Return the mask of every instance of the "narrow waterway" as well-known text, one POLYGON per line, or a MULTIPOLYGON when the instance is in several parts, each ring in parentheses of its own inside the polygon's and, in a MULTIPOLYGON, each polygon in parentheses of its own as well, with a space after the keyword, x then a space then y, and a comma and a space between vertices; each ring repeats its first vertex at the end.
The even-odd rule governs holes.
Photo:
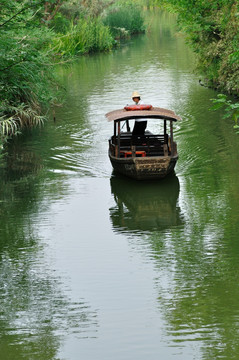
POLYGON ((1 359, 6 360, 189 360, 238 360, 239 346, 238 338, 239 326, 239 194, 238 190, 239 172, 239 142, 230 119, 224 120, 222 112, 210 112, 211 98, 216 97, 216 92, 199 85, 198 78, 194 73, 194 57, 181 35, 176 33, 174 16, 164 13, 150 15, 150 32, 135 38, 110 53, 83 57, 73 64, 59 67, 58 76, 66 91, 66 103, 56 110, 56 122, 51 118, 44 127, 22 135, 8 146, 0 171, 0 339, 1 359), (150 182, 139 182, 113 175, 107 152, 108 141, 113 129, 103 115, 109 111, 122 107, 129 102, 132 90, 139 90, 144 102, 174 110, 183 120, 176 125, 175 134, 180 157, 173 176, 166 180, 150 182))

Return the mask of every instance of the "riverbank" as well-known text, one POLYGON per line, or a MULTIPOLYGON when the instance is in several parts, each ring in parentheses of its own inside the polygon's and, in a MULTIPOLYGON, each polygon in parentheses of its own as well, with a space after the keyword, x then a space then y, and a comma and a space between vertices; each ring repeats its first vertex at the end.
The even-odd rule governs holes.
POLYGON ((122 0, 119 2, 113 1, 106 3, 84 1, 78 6, 66 1, 60 2, 54 2, 42 4, 32 2, 21 4, 17 0, 12 1, 11 6, 4 0, 0 19, 2 50, 2 56, 0 60, 0 145, 19 132, 25 127, 29 128, 43 123, 45 119, 44 111, 58 100, 58 87, 54 72, 55 65, 60 61, 68 61, 85 54, 108 51, 118 44, 117 39, 130 37, 132 34, 144 32, 144 20, 140 9, 136 4, 122 0))
POLYGON ((228 0, 204 2, 197 2, 185 0, 178 2, 174 0, 159 0, 159 4, 164 6, 165 8, 178 14, 178 23, 179 29, 185 33, 187 37, 187 41, 197 56, 197 69, 201 77, 202 84, 217 90, 226 92, 233 95, 239 96, 239 53, 238 49, 239 41, 239 5, 237 1, 233 0, 228 0))

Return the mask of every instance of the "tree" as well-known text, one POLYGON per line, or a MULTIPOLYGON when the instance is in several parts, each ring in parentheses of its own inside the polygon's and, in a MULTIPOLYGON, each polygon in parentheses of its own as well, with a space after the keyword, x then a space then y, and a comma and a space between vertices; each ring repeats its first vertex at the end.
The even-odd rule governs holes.
POLYGON ((10 135, 17 133, 20 127, 35 125, 42 121, 41 112, 43 104, 49 101, 50 95, 47 84, 51 76, 49 69, 50 59, 47 50, 47 45, 50 39, 50 31, 46 28, 40 26, 40 24, 43 8, 43 1, 25 1, 22 3, 15 0, 8 1, 4 0, 0 15, 0 28, 1 42, 0 65, 0 133, 3 140, 10 135))
POLYGON ((178 23, 181 29, 187 34, 187 38, 193 49, 197 53, 198 57, 199 70, 204 74, 208 85, 216 88, 225 90, 231 93, 239 94, 239 53, 238 49, 239 41, 239 6, 238 1, 234 0, 163 0, 158 3, 163 3, 172 7, 178 14, 178 23))

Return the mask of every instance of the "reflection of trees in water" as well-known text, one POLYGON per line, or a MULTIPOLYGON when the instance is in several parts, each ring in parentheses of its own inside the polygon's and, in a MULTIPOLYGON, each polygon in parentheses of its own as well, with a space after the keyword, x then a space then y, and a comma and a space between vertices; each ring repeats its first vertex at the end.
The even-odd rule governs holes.
POLYGON ((5 360, 38 359, 50 360, 55 359, 65 336, 72 334, 79 338, 96 336, 97 326, 97 314, 84 299, 74 300, 70 297, 71 290, 63 287, 64 281, 54 273, 44 261, 44 248, 40 247, 41 242, 35 232, 34 217, 49 205, 44 203, 45 191, 49 192, 49 196, 53 202, 56 196, 61 197, 62 179, 55 179, 51 181, 50 177, 55 175, 48 174, 47 186, 42 182, 46 180, 45 175, 41 177, 42 165, 41 158, 34 153, 23 148, 16 149, 13 142, 4 161, 6 166, 1 169, 0 176, 1 191, 0 196, 1 207, 0 212, 0 338, 1 358, 5 360))
MULTIPOLYGON (((167 287, 158 278, 159 294, 159 304, 167 320, 169 332, 175 342, 186 342, 190 339, 196 341, 201 346, 202 358, 209 359, 238 359, 239 347, 238 338, 239 326, 238 328, 239 308, 238 300, 239 248, 238 238, 239 230, 238 195, 238 154, 235 150, 238 146, 231 135, 226 123, 213 120, 212 115, 201 117, 201 113, 197 111, 194 123, 190 120, 191 128, 187 122, 182 125, 181 132, 181 164, 186 167, 179 172, 185 172, 184 181, 185 192, 183 198, 187 220, 184 227, 180 229, 175 229, 161 240, 169 245, 163 255, 156 251, 155 256, 160 258, 156 265, 161 273, 167 268, 167 274, 171 282, 167 287), (210 146, 206 145, 210 135, 210 146), (194 147, 198 151, 190 152, 194 147), (189 128, 194 131, 187 132, 189 128)), ((208 93, 204 94, 204 98, 194 93, 190 92, 200 109, 199 102, 207 101, 208 93)), ((187 109, 190 114, 195 113, 195 101, 190 101, 187 109)))
MULTIPOLYGON (((199 342, 204 359, 215 359, 219 358, 232 359, 237 359, 239 350, 238 339, 238 306, 236 303, 238 296, 238 289, 234 293, 234 299, 229 295, 235 286, 236 288, 239 281, 229 281, 228 285, 225 278, 216 280, 213 276, 210 281, 205 271, 206 279, 199 279, 198 277, 193 281, 186 281, 183 285, 183 281, 177 280, 169 293, 160 291, 159 303, 162 308, 168 323, 168 334, 172 336, 173 342, 181 343, 191 341, 199 342)), ((190 276, 195 276, 192 271, 190 276)))
POLYGON ((41 168, 41 161, 35 156, 33 152, 28 152, 23 150, 18 153, 14 149, 14 144, 9 152, 9 153, 5 155, 3 166, 0 170, 0 185, 2 190, 0 193, 0 201, 1 205, 0 210, 0 253, 7 247, 9 254, 17 247, 22 248, 33 245, 35 241, 30 235, 32 231, 30 224, 29 218, 38 211, 39 201, 41 198, 39 188, 41 180, 38 175, 41 168), (25 234, 27 230, 29 234, 26 241, 25 234))
POLYGON ((180 214, 180 210, 177 203, 179 192, 179 183, 178 179, 174 174, 166 179, 158 181, 145 181, 141 182, 132 180, 124 177, 116 176, 111 178, 111 189, 115 199, 116 206, 110 209, 110 215, 114 229, 117 231, 128 232, 132 232, 153 231, 179 225, 182 221, 180 214))
POLYGON ((39 187, 42 179, 38 176, 42 166, 41 158, 32 151, 30 151, 19 146, 19 139, 13 139, 7 146, 7 151, 2 162, 0 170, 0 186, 2 190, 0 193, 0 201, 1 205, 0 210, 0 254, 6 247, 10 255, 15 246, 16 247, 22 248, 33 245, 35 241, 30 235, 32 233, 32 229, 30 225, 29 217, 33 214, 37 212, 39 205, 39 201, 41 198, 39 187), (28 231, 29 235, 26 241, 25 232, 28 231))
POLYGON ((28 174, 27 176, 21 177, 17 180, 8 180, 3 177, 0 178, 0 185, 3 190, 0 194, 0 200, 1 204, 0 211, 0 253, 6 248, 9 254, 17 248, 24 248, 35 244, 35 239, 31 235, 33 232, 33 228, 30 220, 39 210, 40 202, 43 196, 40 191, 41 184, 40 179, 33 174, 28 174), (27 232, 29 236, 25 236, 27 232))
POLYGON ((2 162, 2 166, 0 170, 0 177, 6 181, 20 180, 22 178, 32 175, 37 175, 42 168, 43 168, 41 156, 35 152, 29 149, 26 144, 20 143, 23 141, 24 137, 20 138, 15 138, 6 146, 4 158, 2 162))
POLYGON ((32 245, 35 240, 29 236, 26 238, 25 233, 32 233, 31 220, 39 211, 43 211, 43 207, 47 208, 49 203, 45 204, 43 203, 46 191, 49 192, 49 197, 53 200, 62 196, 68 192, 61 178, 56 176, 51 172, 45 172, 42 158, 37 151, 32 151, 33 144, 29 144, 28 133, 18 138, 14 139, 7 145, 5 154, 2 160, 0 170, 0 185, 1 189, 0 196, 0 252, 6 246, 10 252, 13 246, 19 245, 24 247, 31 243, 32 245), (62 190, 64 185, 64 193, 62 190))
MULTIPOLYGON (((157 285, 159 289, 159 295, 158 299, 159 305, 168 323, 167 330, 173 342, 182 344, 189 341, 197 343, 201 348, 202 358, 209 359, 223 358, 228 359, 237 359, 239 350, 238 337, 238 322, 239 308, 237 299, 239 295, 238 284, 238 278, 239 268, 237 255, 231 256, 224 246, 215 251, 206 245, 205 234, 200 234, 201 229, 194 228, 194 234, 188 234, 186 228, 179 231, 175 229, 168 238, 163 240, 168 243, 162 254, 161 248, 153 254, 160 274, 157 280, 157 285), (161 278, 164 273, 167 277, 167 286, 161 278)), ((218 231, 216 241, 220 239, 220 235, 218 231)))
POLYGON ((128 179, 112 177, 111 186, 115 199, 116 205, 110 209, 110 217, 115 231, 130 234, 137 233, 141 234, 145 231, 147 235, 144 239, 148 246, 144 249, 145 255, 154 261, 156 273, 155 282, 158 289, 158 305, 166 320, 167 326, 167 334, 172 342, 173 346, 189 344, 200 349, 201 359, 216 359, 221 358, 237 360, 239 351, 238 332, 239 305, 237 300, 239 295, 238 280, 239 269, 238 222, 236 226, 236 201, 231 199, 230 205, 226 204, 222 207, 216 206, 221 198, 217 193, 214 198, 205 199, 205 188, 199 188, 195 194, 188 199, 184 196, 185 207, 183 216, 177 204, 179 189, 177 185, 177 178, 172 179, 169 184, 157 183, 152 184, 147 188, 144 182, 139 183, 128 179))
POLYGON ((237 299, 239 295, 238 282, 239 267, 238 258, 239 251, 234 230, 228 231, 227 236, 223 222, 217 226, 213 224, 199 223, 193 217, 182 227, 171 229, 163 234, 155 234, 149 237, 153 251, 151 255, 154 260, 159 275, 156 280, 158 289, 158 304, 167 321, 167 331, 173 342, 183 344, 189 342, 201 347, 202 358, 209 359, 223 358, 228 359, 237 359, 239 350, 238 337, 238 322, 239 308, 237 299))
POLYGON ((62 290, 61 278, 55 276, 52 270, 45 268, 43 264, 38 264, 35 258, 37 254, 36 246, 24 248, 15 247, 15 256, 10 258, 7 251, 1 253, 0 270, 0 286, 1 290, 0 295, 0 332, 1 358, 9 360, 32 358, 37 359, 54 359, 65 336, 73 333, 76 338, 95 337, 97 329, 97 315, 84 300, 80 301, 73 301, 67 294, 68 289, 62 290))

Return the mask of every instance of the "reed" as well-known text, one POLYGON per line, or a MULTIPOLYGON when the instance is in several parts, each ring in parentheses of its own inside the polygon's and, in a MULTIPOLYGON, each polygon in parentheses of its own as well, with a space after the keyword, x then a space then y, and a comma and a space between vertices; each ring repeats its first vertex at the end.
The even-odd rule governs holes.
POLYGON ((107 15, 104 20, 104 24, 109 26, 114 37, 124 38, 134 34, 141 33, 145 31, 144 19, 141 12, 140 8, 132 4, 125 4, 127 5, 112 8, 110 12, 107 15))
POLYGON ((112 48, 114 41, 112 36, 108 27, 104 25, 100 19, 90 18, 82 18, 75 24, 71 23, 69 28, 66 34, 59 35, 55 37, 52 42, 51 47, 52 51, 59 56, 63 56, 65 57, 79 55, 93 52, 106 51, 112 48))

